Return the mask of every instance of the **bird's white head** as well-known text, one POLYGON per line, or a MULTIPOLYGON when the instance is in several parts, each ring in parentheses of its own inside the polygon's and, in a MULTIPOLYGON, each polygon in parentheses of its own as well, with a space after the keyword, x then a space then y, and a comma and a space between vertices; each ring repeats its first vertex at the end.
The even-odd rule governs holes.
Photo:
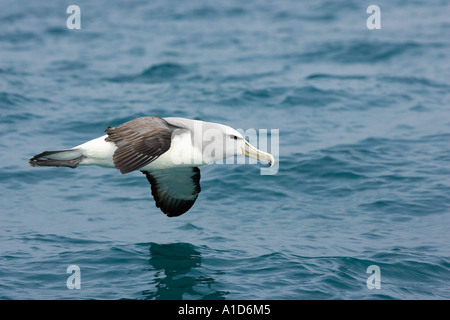
MULTIPOLYGON (((273 167, 274 163, 274 157, 270 154, 257 149, 244 139, 241 133, 230 127, 222 124, 188 119, 171 117, 165 119, 169 124, 179 128, 188 129, 190 133, 192 144, 201 154, 198 160, 203 164, 210 164, 233 156, 242 155, 250 157, 258 160, 273 167)), ((197 163, 197 159, 193 162, 197 163)))
POLYGON ((214 145, 215 147, 220 148, 220 145, 222 145, 223 150, 222 154, 220 151, 214 156, 215 160, 219 160, 230 157, 238 155, 242 155, 253 158, 259 160, 263 163, 273 166, 274 162, 274 157, 270 154, 257 149, 253 146, 236 130, 230 127, 224 125, 214 126, 214 129, 219 130, 217 136, 220 137, 214 145))

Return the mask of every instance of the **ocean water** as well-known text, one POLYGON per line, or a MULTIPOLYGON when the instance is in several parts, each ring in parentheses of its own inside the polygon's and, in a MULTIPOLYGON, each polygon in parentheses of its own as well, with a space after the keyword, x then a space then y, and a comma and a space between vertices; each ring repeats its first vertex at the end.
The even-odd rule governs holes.
POLYGON ((450 11, 448 1, 284 1, 86 1, 0 1, 0 299, 437 299, 450 299, 450 11), (274 175, 260 175, 261 164, 212 165, 202 169, 202 192, 191 210, 178 218, 167 218, 154 204, 146 178, 139 172, 121 175, 117 170, 93 167, 67 168, 32 168, 26 161, 41 151, 69 148, 104 134, 105 128, 145 115, 185 117, 223 123, 235 128, 279 130, 279 171, 274 175), (368 30, 366 7, 376 3, 381 9, 381 29, 368 30), (81 8, 81 29, 67 29, 67 6, 74 4, 81 8), (68 266, 79 266, 80 289, 68 289, 68 266), (379 279, 378 288, 367 286, 374 279, 379 279), (371 265, 379 268, 373 275, 368 269, 371 265))

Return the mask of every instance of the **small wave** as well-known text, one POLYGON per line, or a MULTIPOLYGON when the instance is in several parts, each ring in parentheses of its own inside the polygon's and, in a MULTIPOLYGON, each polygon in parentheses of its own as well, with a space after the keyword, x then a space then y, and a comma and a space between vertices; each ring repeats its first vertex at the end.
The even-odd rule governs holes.
POLYGON ((368 76, 360 75, 347 75, 341 74, 343 75, 336 74, 316 73, 310 75, 306 77, 306 80, 321 79, 326 79, 345 80, 354 80, 359 81, 368 79, 368 76))
POLYGON ((368 63, 372 64, 381 61, 385 61, 394 57, 407 53, 413 54, 423 49, 419 43, 413 42, 396 43, 386 42, 374 42, 354 40, 350 42, 331 42, 320 45, 306 52, 299 55, 298 58, 303 61, 314 61, 329 60, 340 63, 368 63))
POLYGON ((354 159, 347 154, 327 151, 323 151, 319 154, 310 156, 310 158, 291 164, 291 168, 288 170, 294 170, 312 177, 320 177, 330 179, 359 179, 366 178, 366 176, 360 172, 361 170, 360 166, 356 164, 354 159))
POLYGON ((415 216, 420 216, 420 217, 432 214, 441 214, 447 211, 449 206, 444 203, 449 199, 441 199, 444 198, 432 195, 428 198, 422 199, 414 199, 402 198, 398 196, 391 196, 392 199, 381 199, 359 205, 360 208, 364 210, 386 214, 394 221, 405 221, 415 216))
POLYGON ((168 62, 154 65, 146 69, 139 74, 131 75, 123 75, 107 79, 110 81, 115 82, 130 82, 153 83, 160 83, 174 80, 186 75, 189 73, 189 68, 180 64, 168 62))
POLYGON ((277 21, 284 21, 288 20, 301 21, 312 21, 329 22, 335 20, 338 16, 333 12, 324 12, 318 13, 302 14, 301 11, 285 10, 281 10, 274 13, 272 18, 277 21))
POLYGON ((73 71, 84 70, 87 68, 87 64, 85 62, 77 61, 63 60, 59 60, 52 63, 49 69, 52 71, 73 71))
POLYGON ((0 92, 0 109, 6 108, 12 106, 17 106, 32 101, 32 100, 23 95, 15 93, 5 92, 0 92))
POLYGON ((36 42, 41 40, 39 36, 36 34, 31 32, 17 31, 15 32, 0 34, 0 42, 5 42, 16 45, 19 44, 23 45, 24 44, 30 42, 36 42))
POLYGON ((28 232, 23 234, 20 238, 21 241, 30 242, 46 242, 53 243, 59 246, 63 244, 73 244, 90 245, 102 243, 109 243, 104 241, 92 240, 87 239, 83 236, 78 237, 57 235, 55 234, 50 234, 32 233, 28 232))
POLYGON ((285 87, 268 87, 264 88, 244 89, 240 94, 239 98, 242 100, 241 103, 257 102, 260 103, 264 100, 264 103, 268 103, 272 102, 278 104, 278 102, 282 101, 289 90, 289 88, 285 87))
POLYGON ((140 76, 147 78, 165 79, 169 79, 175 77, 176 77, 186 72, 186 68, 183 66, 179 64, 173 63, 163 63, 161 64, 155 65, 148 68, 142 72, 140 76))
POLYGON ((40 119, 44 117, 28 112, 24 112, 20 114, 14 114, 6 115, 2 116, 1 122, 0 123, 5 124, 13 124, 22 123, 22 121, 32 120, 36 119, 40 119))
POLYGON ((47 33, 52 36, 66 35, 70 32, 67 28, 59 26, 54 26, 56 27, 50 27, 46 29, 46 33, 47 33))
POLYGON ((173 17, 176 19, 201 19, 205 19, 216 18, 220 16, 220 11, 213 7, 209 6, 200 6, 202 7, 194 8, 189 8, 191 9, 184 11, 186 12, 179 12, 175 13, 173 17))
POLYGON ((330 90, 323 90, 313 86, 307 86, 295 89, 283 100, 281 104, 287 106, 300 106, 319 107, 323 107, 336 102, 340 101, 342 97, 346 94, 342 91, 330 90))
POLYGON ((426 78, 416 77, 412 77, 390 76, 381 76, 379 81, 384 81, 390 83, 397 83, 409 85, 418 85, 422 86, 435 88, 446 89, 448 90, 450 87, 448 84, 440 83, 426 78))

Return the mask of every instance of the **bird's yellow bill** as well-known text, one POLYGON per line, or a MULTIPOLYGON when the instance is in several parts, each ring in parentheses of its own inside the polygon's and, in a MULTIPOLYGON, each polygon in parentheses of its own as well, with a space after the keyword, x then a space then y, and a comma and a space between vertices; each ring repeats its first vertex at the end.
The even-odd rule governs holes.
POLYGON ((272 167, 273 166, 275 161, 273 156, 270 154, 257 149, 257 148, 253 147, 250 143, 245 140, 244 139, 241 147, 243 155, 252 158, 259 160, 263 163, 268 164, 272 167))

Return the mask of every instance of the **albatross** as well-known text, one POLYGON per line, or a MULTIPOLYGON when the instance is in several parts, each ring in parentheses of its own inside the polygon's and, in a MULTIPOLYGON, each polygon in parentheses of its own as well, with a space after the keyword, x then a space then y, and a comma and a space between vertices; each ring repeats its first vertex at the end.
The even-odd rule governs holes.
POLYGON ((211 164, 219 160, 241 154, 258 160, 273 167, 274 161, 273 156, 254 147, 236 130, 228 126, 222 124, 182 118, 172 117, 163 118, 154 116, 147 116, 134 119, 114 127, 108 126, 105 135, 69 149, 42 152, 29 159, 29 165, 34 166, 76 167, 91 165, 105 167, 116 168, 123 174, 139 170, 145 175, 151 186, 151 191, 157 207, 169 217, 178 216, 188 211, 194 204, 201 190, 200 185, 200 166, 211 164))

